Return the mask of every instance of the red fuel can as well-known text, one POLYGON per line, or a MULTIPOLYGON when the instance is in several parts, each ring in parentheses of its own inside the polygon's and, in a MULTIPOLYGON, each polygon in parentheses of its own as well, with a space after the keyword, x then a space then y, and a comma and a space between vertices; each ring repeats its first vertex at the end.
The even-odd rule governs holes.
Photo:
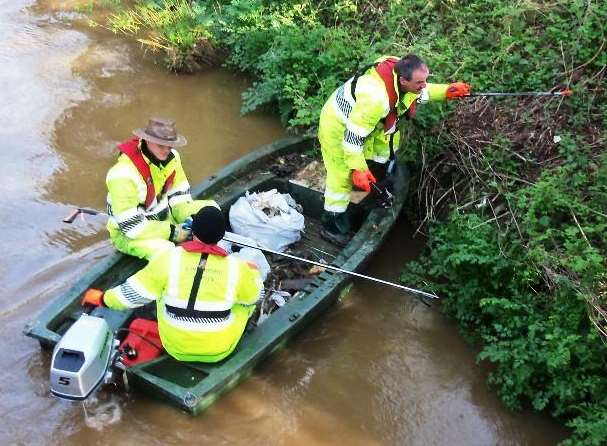
POLYGON ((127 336, 120 344, 120 351, 124 352, 122 355, 122 361, 127 367, 131 367, 137 364, 149 361, 158 357, 164 352, 158 331, 158 325, 156 321, 138 318, 132 321, 129 327, 129 332, 127 336))

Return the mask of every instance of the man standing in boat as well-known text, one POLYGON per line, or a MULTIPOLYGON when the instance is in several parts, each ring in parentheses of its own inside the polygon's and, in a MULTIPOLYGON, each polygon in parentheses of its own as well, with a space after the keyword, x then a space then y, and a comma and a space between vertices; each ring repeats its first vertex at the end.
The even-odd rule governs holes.
POLYGON ((318 133, 324 163, 327 173, 322 221, 324 227, 323 236, 339 244, 346 243, 351 228, 346 212, 350 199, 352 187, 369 192, 376 181, 377 172, 384 173, 390 161, 395 161, 394 151, 398 149, 400 141, 397 125, 400 118, 411 119, 415 116, 416 105, 430 101, 441 101, 461 98, 470 95, 470 85, 462 82, 447 84, 433 84, 425 82, 430 73, 426 64, 417 56, 410 54, 400 59, 392 56, 381 57, 375 64, 360 71, 334 92, 322 108, 318 133))
POLYGON ((225 358, 236 348, 263 289, 261 275, 255 265, 233 255, 229 255, 216 244, 225 234, 225 222, 221 211, 213 206, 206 206, 194 215, 192 224, 193 240, 159 253, 151 259, 147 266, 118 286, 109 290, 104 294, 99 290, 88 290, 84 297, 82 304, 104 305, 117 310, 133 309, 156 300, 159 336, 166 351, 178 361, 216 362, 225 358))
POLYGON ((106 177, 108 221, 107 225, 112 243, 116 249, 127 254, 147 259, 162 250, 173 247, 175 243, 186 241, 191 237, 190 224, 191 216, 204 206, 210 205, 217 206, 213 200, 192 200, 189 183, 184 172, 179 155, 175 148, 184 146, 187 142, 184 136, 177 134, 174 120, 162 118, 151 118, 146 128, 133 130, 135 137, 121 143, 118 147, 120 154, 117 162, 108 172, 106 177))

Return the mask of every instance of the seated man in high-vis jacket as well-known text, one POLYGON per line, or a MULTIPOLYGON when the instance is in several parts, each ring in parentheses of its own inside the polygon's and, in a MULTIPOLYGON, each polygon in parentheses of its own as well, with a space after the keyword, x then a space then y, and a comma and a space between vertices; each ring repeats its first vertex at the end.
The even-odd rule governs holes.
POLYGON ((125 141, 118 146, 120 154, 116 163, 108 172, 106 177, 108 221, 107 225, 112 243, 119 251, 141 258, 149 259, 155 254, 188 239, 191 235, 189 228, 189 222, 182 224, 205 205, 217 205, 213 200, 192 200, 190 193, 190 186, 182 166, 180 156, 174 148, 186 145, 186 139, 178 134, 173 120, 162 118, 151 118, 146 129, 139 129, 132 131, 136 137, 125 141))
POLYGON ((84 295, 83 304, 102 305, 118 310, 135 308, 156 300, 159 335, 162 343, 167 352, 179 361, 216 362, 225 358, 236 348, 263 289, 263 285, 259 271, 255 265, 233 255, 229 255, 216 244, 225 234, 225 223, 221 211, 212 206, 206 206, 194 215, 192 224, 193 240, 159 253, 151 259, 147 266, 129 278, 122 284, 103 294, 97 290, 90 290, 84 295))
POLYGON ((470 95, 470 85, 460 82, 449 84, 433 84, 425 82, 430 73, 425 63, 415 55, 408 55, 400 59, 392 56, 381 57, 374 65, 364 69, 339 87, 326 102, 321 111, 318 134, 324 163, 327 173, 324 202, 324 213, 322 218, 324 229, 323 235, 339 244, 345 243, 350 227, 346 213, 353 185, 358 189, 369 192, 376 179, 369 168, 367 160, 384 165, 391 159, 395 159, 394 152, 399 147, 398 120, 403 116, 407 119, 413 119, 417 105, 429 101, 441 101, 464 97, 470 95))

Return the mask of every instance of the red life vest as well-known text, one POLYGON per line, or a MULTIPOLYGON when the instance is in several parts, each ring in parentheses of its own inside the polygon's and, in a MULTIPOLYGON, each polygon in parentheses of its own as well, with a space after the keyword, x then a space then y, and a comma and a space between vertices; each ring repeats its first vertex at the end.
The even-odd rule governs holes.
POLYGON ((397 111, 398 94, 394 85, 394 67, 399 58, 390 57, 374 66, 377 72, 383 81, 385 86, 389 101, 389 106, 390 110, 388 114, 384 119, 384 133, 393 133, 395 128, 398 116, 397 111))
POLYGON ((229 254, 222 248, 216 245, 210 245, 203 242, 199 240, 193 240, 191 241, 184 242, 178 245, 189 252, 193 252, 216 255, 224 257, 229 254))
MULTIPOLYGON (((144 205, 147 210, 156 197, 156 193, 153 182, 149 165, 144 158, 139 146, 140 138, 132 138, 121 143, 118 147, 119 151, 127 156, 135 166, 142 177, 147 187, 147 191, 144 205)), ((165 182, 162 189, 161 194, 164 194, 171 186, 174 180, 175 174, 174 170, 168 177, 165 182)))
MULTIPOLYGON (((376 70, 384 82, 389 99, 390 110, 384 121, 384 131, 386 134, 393 133, 393 129, 398 119, 397 110, 398 95, 394 87, 394 67, 398 59, 396 58, 389 58, 375 66, 376 70)), ((404 114, 407 119, 412 119, 415 117, 417 101, 414 101, 409 107, 404 114)))
MULTIPOLYGON (((199 240, 191 240, 178 245, 188 252, 196 252, 206 254, 211 254, 221 256, 223 257, 228 256, 228 253, 222 248, 217 245, 210 245, 203 242, 199 240)), ((259 267, 254 263, 246 260, 246 264, 251 268, 259 272, 259 267)))
MULTIPOLYGON (((374 67, 382 80, 386 89, 389 101, 389 111, 387 116, 382 119, 384 124, 384 130, 385 134, 393 134, 398 120, 397 108, 398 94, 394 86, 394 67, 399 59, 395 57, 388 57, 387 59, 377 64, 368 66, 355 74, 351 83, 351 94, 354 100, 356 100, 355 89, 359 77, 372 67, 374 67)), ((414 101, 409 107, 404 114, 407 119, 414 118, 416 110, 416 102, 414 101)))

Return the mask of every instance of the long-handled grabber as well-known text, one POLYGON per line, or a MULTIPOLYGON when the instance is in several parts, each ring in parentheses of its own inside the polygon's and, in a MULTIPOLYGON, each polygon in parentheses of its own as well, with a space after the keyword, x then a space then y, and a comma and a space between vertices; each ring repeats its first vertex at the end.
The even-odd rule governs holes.
MULTIPOLYGON (((306 259, 260 246, 254 241, 250 239, 231 232, 226 231, 223 239, 238 246, 256 249, 273 254, 320 267, 337 272, 368 280, 402 290, 417 295, 432 299, 440 299, 434 294, 412 288, 370 276, 347 270, 331 265, 306 259)), ((63 222, 72 224, 76 217, 81 214, 96 215, 107 215, 106 213, 98 210, 87 208, 75 208, 67 217, 63 219, 63 222)), ((430 306, 422 297, 418 299, 425 305, 430 306)))
MULTIPOLYGON (((226 232, 223 239, 238 246, 256 249, 269 253, 288 258, 294 260, 310 264, 333 271, 368 280, 395 288, 420 296, 426 297, 432 299, 440 299, 437 295, 398 284, 344 269, 331 265, 306 259, 260 246, 250 239, 231 232, 226 232)), ((428 306, 430 305, 420 297, 421 302, 428 306)))
POLYGON ((468 95, 468 97, 491 97, 514 96, 537 96, 560 97, 569 97, 573 94, 572 90, 568 89, 552 92, 473 92, 468 95))

